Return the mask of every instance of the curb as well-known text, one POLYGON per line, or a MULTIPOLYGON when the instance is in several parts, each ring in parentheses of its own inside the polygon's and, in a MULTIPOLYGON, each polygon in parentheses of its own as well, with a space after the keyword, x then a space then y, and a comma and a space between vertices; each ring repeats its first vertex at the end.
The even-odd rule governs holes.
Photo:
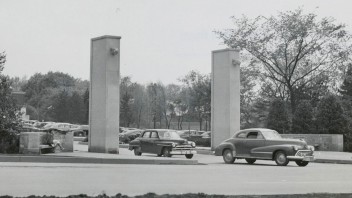
POLYGON ((176 159, 172 160, 162 159, 164 160, 146 159, 122 159, 100 158, 77 157, 54 156, 0 156, 0 162, 20 162, 43 163, 81 163, 104 164, 139 164, 172 165, 197 165, 199 164, 197 160, 178 160, 176 159))
POLYGON ((328 159, 316 159, 312 162, 315 163, 325 163, 340 164, 352 164, 352 160, 344 160, 328 159))
MULTIPOLYGON (((340 164, 352 164, 352 160, 347 160, 333 159, 315 158, 315 160, 311 163, 323 163, 340 164)), ((210 155, 214 155, 213 153, 210 149, 204 148, 206 149, 202 148, 197 148, 199 149, 196 149, 198 154, 210 155)))

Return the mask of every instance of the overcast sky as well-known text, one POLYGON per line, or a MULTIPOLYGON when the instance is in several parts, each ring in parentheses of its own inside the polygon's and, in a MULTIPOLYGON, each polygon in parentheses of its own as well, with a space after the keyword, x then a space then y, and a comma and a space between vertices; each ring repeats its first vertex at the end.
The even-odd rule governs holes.
POLYGON ((131 76, 133 81, 144 83, 160 81, 166 84, 176 83, 177 79, 185 75, 191 70, 195 70, 205 74, 211 72, 211 50, 226 48, 212 31, 231 28, 231 16, 239 16, 243 14, 253 18, 259 15, 274 15, 279 11, 293 10, 302 7, 308 12, 314 12, 322 17, 329 16, 334 17, 339 22, 347 24, 350 31, 352 24, 352 1, 346 0, 321 0, 317 1, 309 0, 302 1, 296 0, 259 0, 255 1, 215 0, 146 0, 142 1, 118 0, 107 1, 101 0, 90 1, 86 0, 22 0, 0 0, 0 51, 6 51, 7 59, 3 73, 12 77, 17 76, 30 76, 37 72, 60 71, 85 80, 89 80, 90 62, 90 39, 98 36, 107 35, 121 36, 121 76, 131 76))

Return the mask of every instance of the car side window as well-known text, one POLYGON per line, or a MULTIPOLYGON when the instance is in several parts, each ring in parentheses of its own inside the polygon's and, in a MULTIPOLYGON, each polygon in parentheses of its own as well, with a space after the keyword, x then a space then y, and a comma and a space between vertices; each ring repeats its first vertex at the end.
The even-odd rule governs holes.
POLYGON ((258 133, 259 132, 249 132, 247 136, 247 139, 257 139, 258 133))
POLYGON ((157 132, 152 132, 151 134, 151 138, 158 138, 158 136, 157 132))
POLYGON ((246 136, 246 132, 241 132, 243 133, 240 133, 235 137, 240 138, 245 138, 246 136))
POLYGON ((145 132, 142 137, 145 138, 149 138, 150 136, 150 132, 145 132))
POLYGON ((258 131, 257 139, 264 139, 264 136, 259 132, 258 131))

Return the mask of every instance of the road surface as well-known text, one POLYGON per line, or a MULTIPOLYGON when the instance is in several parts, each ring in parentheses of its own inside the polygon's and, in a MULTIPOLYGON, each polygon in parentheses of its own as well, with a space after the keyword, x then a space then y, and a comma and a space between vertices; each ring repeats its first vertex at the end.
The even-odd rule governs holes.
POLYGON ((238 160, 233 164, 229 165, 222 162, 222 158, 208 155, 196 155, 194 158, 207 165, 122 165, 92 164, 61 164, 25 163, 0 163, 0 195, 22 196, 37 195, 49 195, 64 196, 81 194, 94 195, 102 194, 113 195, 120 193, 127 195, 139 195, 151 192, 162 194, 202 193, 231 195, 260 194, 295 194, 324 192, 335 193, 352 193, 352 165, 311 163, 306 167, 298 167, 293 161, 286 167, 277 167, 273 161, 258 161, 253 165, 246 164, 244 160, 238 160))

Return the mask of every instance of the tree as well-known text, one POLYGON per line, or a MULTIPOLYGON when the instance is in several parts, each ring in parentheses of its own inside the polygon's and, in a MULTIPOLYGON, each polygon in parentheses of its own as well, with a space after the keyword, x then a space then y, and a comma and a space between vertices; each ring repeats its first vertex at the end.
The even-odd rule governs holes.
POLYGON ((153 128, 156 128, 157 126, 157 121, 159 120, 161 125, 161 120, 162 114, 159 103, 158 85, 155 83, 151 83, 147 85, 147 93, 149 110, 149 114, 152 120, 151 120, 153 124, 153 128))
POLYGON ((76 91, 75 90, 69 98, 68 97, 67 105, 68 109, 67 116, 67 122, 73 123, 76 124, 81 124, 85 123, 85 116, 84 101, 80 94, 76 91))
POLYGON ((293 116, 292 123, 292 132, 295 133, 309 133, 307 134, 314 132, 313 114, 314 112, 313 108, 309 101, 304 100, 299 103, 295 112, 293 116))
POLYGON ((258 82, 259 71, 258 71, 256 67, 250 64, 247 65, 241 64, 240 73, 241 73, 240 78, 240 85, 241 83, 240 90, 240 101, 241 123, 241 127, 242 129, 246 128, 250 128, 258 126, 258 111, 257 113, 254 105, 258 96, 255 90, 255 87, 258 82))
POLYGON ((148 121, 145 118, 148 104, 147 101, 147 97, 145 91, 145 87, 139 84, 136 84, 132 94, 133 100, 134 98, 132 105, 132 120, 136 123, 136 127, 139 128, 140 128, 142 124, 147 125, 149 125, 148 121))
POLYGON ((16 105, 11 95, 12 90, 11 87, 11 81, 9 77, 2 74, 3 67, 6 61, 6 55, 4 52, 0 54, 0 153, 18 153, 19 145, 17 132, 19 131, 20 125, 20 118, 19 109, 16 105))
POLYGON ((330 95, 321 99, 321 100, 318 105, 318 109, 316 119, 319 132, 319 133, 338 134, 343 134, 347 132, 346 127, 347 129, 347 121, 345 117, 344 116, 344 112, 341 104, 338 100, 336 96, 330 95))
POLYGON ((345 77, 341 86, 340 85, 339 93, 342 94, 343 98, 348 100, 352 101, 352 64, 349 64, 346 72, 345 77))
POLYGON ((68 115, 69 115, 69 105, 68 107, 69 96, 68 91, 64 90, 61 90, 54 98, 53 108, 52 112, 53 112, 54 121, 59 122, 70 122, 68 115))
POLYGON ((120 117, 121 125, 124 126, 129 127, 132 121, 132 115, 131 106, 134 100, 132 96, 133 90, 136 84, 131 82, 131 78, 127 76, 128 77, 124 77, 121 79, 120 90, 121 97, 120 102, 120 117))
POLYGON ((53 117, 49 117, 57 115, 52 112, 52 108, 54 105, 54 100, 57 95, 64 91, 68 94, 73 91, 76 84, 76 79, 69 75, 61 72, 49 72, 45 75, 38 73, 34 74, 22 88, 23 91, 27 93, 25 94, 26 98, 26 103, 34 110, 35 114, 35 119, 40 120, 61 120, 61 118, 53 117))
POLYGON ((84 113, 84 120, 83 122, 84 124, 88 124, 89 120, 89 89, 87 88, 84 93, 83 96, 84 113))
POLYGON ((189 105, 190 111, 188 111, 188 113, 192 113, 196 115, 199 122, 200 128, 200 130, 202 130, 203 120, 207 121, 206 122, 206 127, 205 131, 211 128, 209 124, 210 122, 211 116, 210 118, 211 110, 211 82, 210 75, 203 75, 198 72, 194 71, 192 71, 183 78, 181 80, 188 89, 189 91, 189 100, 190 98, 189 105))
POLYGON ((188 88, 184 87, 177 86, 173 91, 173 96, 169 97, 171 98, 171 101, 174 107, 174 113, 177 119, 177 129, 182 130, 183 126, 183 121, 186 114, 188 113, 189 109, 189 100, 190 102, 188 88))
POLYGON ((19 126, 19 109, 16 105, 11 95, 12 90, 11 85, 11 81, 9 77, 2 74, 2 71, 4 67, 4 65, 6 61, 6 55, 3 51, 3 53, 0 53, 0 133, 6 133, 9 131, 13 130, 17 130, 19 126))
POLYGON ((340 24, 336 24, 334 19, 328 18, 318 19, 317 15, 311 13, 305 14, 301 8, 294 11, 281 12, 276 16, 272 16, 268 17, 260 16, 254 19, 250 19, 244 16, 240 18, 233 17, 235 28, 230 30, 217 33, 226 45, 234 48, 238 47, 251 56, 260 62, 263 67, 263 74, 265 78, 270 80, 282 96, 290 102, 292 112, 294 113, 298 100, 299 90, 306 89, 314 84, 314 80, 322 74, 329 74, 329 83, 333 84, 341 69, 345 67, 351 53, 351 36, 345 29, 345 25, 340 24))
POLYGON ((267 124, 267 128, 269 128, 277 131, 281 133, 287 133, 289 129, 289 123, 288 114, 284 102, 278 99, 275 99, 271 104, 268 116, 267 124))
POLYGON ((27 82, 28 81, 26 76, 21 77, 23 78, 16 77, 10 78, 12 90, 16 92, 22 91, 22 88, 27 82))

